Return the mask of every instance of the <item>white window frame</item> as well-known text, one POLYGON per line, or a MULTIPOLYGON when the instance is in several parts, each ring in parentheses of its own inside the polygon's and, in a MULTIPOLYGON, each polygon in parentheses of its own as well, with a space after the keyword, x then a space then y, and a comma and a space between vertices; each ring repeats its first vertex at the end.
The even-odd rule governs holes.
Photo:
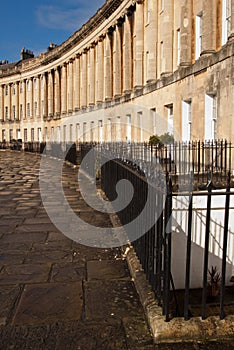
POLYGON ((209 141, 211 140, 215 140, 217 136, 217 96, 214 94, 206 94, 205 97, 205 129, 204 136, 205 140, 209 141))
POLYGON ((223 0, 222 3, 222 45, 225 45, 227 41, 231 31, 231 0, 223 0))
POLYGON ((187 142, 189 142, 191 139, 191 134, 192 116, 192 101, 190 100, 183 100, 182 103, 182 141, 187 142))
POLYGON ((196 60, 199 59, 200 56, 202 51, 202 12, 200 12, 200 13, 196 15, 196 43, 195 54, 195 58, 196 60))
POLYGON ((177 31, 177 64, 179 67, 180 63, 180 59, 181 47, 181 35, 180 28, 178 28, 177 31))

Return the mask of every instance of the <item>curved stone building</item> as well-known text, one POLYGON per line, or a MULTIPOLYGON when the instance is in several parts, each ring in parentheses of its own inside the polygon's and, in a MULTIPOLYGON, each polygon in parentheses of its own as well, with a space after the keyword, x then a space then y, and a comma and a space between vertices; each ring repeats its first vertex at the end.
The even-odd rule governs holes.
POLYGON ((175 133, 175 138, 184 140, 225 138, 234 142, 234 56, 234 0, 108 0, 91 19, 59 46, 51 45, 46 52, 35 58, 30 51, 23 49, 18 62, 8 64, 2 61, 0 65, 0 140, 22 139, 24 141, 93 141, 114 141, 123 140, 142 141, 147 140, 151 134, 175 133))

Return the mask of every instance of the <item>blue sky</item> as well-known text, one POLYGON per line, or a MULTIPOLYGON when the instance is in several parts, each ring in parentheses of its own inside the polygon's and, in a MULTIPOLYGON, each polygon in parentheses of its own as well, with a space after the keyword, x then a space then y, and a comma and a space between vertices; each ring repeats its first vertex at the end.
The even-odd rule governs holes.
POLYGON ((50 43, 60 44, 64 41, 84 24, 105 2, 105 0, 29 0, 2 0, 0 8, 0 60, 6 59, 10 62, 17 62, 20 58, 20 50, 24 47, 34 52, 35 56, 46 50, 50 43))

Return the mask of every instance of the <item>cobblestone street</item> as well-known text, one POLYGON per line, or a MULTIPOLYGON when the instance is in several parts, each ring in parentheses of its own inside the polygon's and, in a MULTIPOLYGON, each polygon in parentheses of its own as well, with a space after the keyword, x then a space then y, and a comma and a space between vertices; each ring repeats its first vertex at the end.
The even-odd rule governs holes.
MULTIPOLYGON (((171 344, 154 345, 142 308, 125 260, 120 248, 110 249, 92 248, 77 243, 64 236, 51 222, 45 210, 40 196, 39 181, 40 155, 0 150, 0 350, 20 349, 47 350, 121 350, 134 349, 145 350, 162 349, 185 350, 234 349, 232 342, 211 343, 171 344)), ((109 215, 97 213, 84 202, 77 186, 77 170, 65 164, 63 168, 63 186, 66 197, 75 213, 96 226, 102 224, 108 227, 112 225, 109 215)), ((52 182, 53 178, 48 178, 48 183, 52 182)))

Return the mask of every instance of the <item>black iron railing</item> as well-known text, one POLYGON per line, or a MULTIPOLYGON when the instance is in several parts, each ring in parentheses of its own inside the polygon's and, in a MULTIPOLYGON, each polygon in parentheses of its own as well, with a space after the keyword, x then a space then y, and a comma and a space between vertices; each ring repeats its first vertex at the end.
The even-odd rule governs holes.
MULTIPOLYGON (((182 192, 173 192, 172 182, 168 173, 162 180, 162 173, 154 174, 155 178, 150 177, 146 178, 138 168, 132 164, 114 159, 108 160, 102 167, 101 185, 103 190, 111 201, 116 198, 116 183, 122 179, 130 180, 134 188, 134 195, 129 205, 118 213, 119 219, 126 229, 128 222, 134 221, 137 216, 141 215, 150 192, 150 205, 141 219, 141 223, 134 226, 135 234, 131 231, 127 233, 139 259, 154 293, 158 303, 162 308, 162 312, 167 322, 174 316, 183 316, 186 321, 194 314, 191 308, 191 303, 193 277, 191 265, 191 258, 197 246, 193 241, 193 221, 196 214, 194 206, 194 199, 198 196, 205 198, 206 206, 204 247, 201 245, 203 271, 200 292, 200 315, 204 320, 207 316, 207 303, 209 284, 209 271, 211 267, 209 261, 211 253, 209 248, 212 234, 211 229, 211 217, 212 207, 211 203, 214 197, 225 196, 224 215, 224 222, 221 226, 222 232, 219 244, 222 251, 220 266, 220 274, 218 284, 219 296, 215 303, 219 305, 219 312, 215 314, 222 319, 229 313, 225 311, 225 297, 227 277, 226 271, 229 228, 230 204, 230 198, 234 193, 230 188, 230 173, 227 179, 225 191, 216 189, 211 181, 200 191, 194 191, 193 186, 194 179, 192 175, 187 190, 182 192), (173 200, 179 200, 183 197, 187 197, 187 207, 183 207, 184 211, 188 213, 184 234, 186 248, 184 266, 185 274, 183 287, 181 292, 183 303, 179 302, 172 269, 172 252, 175 235, 173 219, 173 200), (155 222, 150 229, 145 232, 146 223, 155 217, 155 222), (134 234, 138 239, 134 240, 134 234)), ((129 189, 124 189, 127 197, 129 189)), ((177 255, 185 253, 178 250, 177 255)))

